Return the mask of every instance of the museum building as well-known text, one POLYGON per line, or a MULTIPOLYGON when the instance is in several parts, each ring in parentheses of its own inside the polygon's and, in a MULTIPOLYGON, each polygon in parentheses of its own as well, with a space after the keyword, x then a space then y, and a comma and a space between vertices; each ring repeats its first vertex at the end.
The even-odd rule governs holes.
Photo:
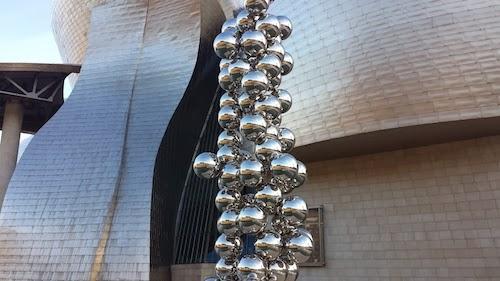
MULTIPOLYGON (((282 87, 293 95, 293 108, 284 115, 283 125, 294 130, 297 141, 294 155, 308 166, 308 182, 294 193, 307 200, 311 213, 306 225, 315 238, 315 253, 301 268, 300 281, 499 281, 500 277, 500 21, 500 3, 493 0, 423 0, 419 1, 349 0, 276 0, 269 13, 288 16, 294 24, 293 36, 283 43, 295 59, 294 71, 283 79, 282 87)), ((216 82, 220 64, 211 46, 224 20, 242 8, 238 0, 54 0, 53 30, 64 62, 83 65, 79 74, 72 77, 73 93, 49 121, 36 134, 16 168, 8 187, 0 214, 0 280, 133 280, 192 281, 211 275, 217 258, 213 251, 218 213, 212 201, 218 191, 217 182, 198 179, 191 170, 193 158, 202 151, 215 151, 220 130, 217 123, 218 99, 223 93, 216 82)))

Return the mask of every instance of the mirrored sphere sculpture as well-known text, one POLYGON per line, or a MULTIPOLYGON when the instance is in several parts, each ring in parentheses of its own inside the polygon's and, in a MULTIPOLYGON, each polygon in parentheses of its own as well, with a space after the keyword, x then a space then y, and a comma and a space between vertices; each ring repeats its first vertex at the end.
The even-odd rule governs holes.
POLYGON ((216 277, 207 277, 208 281, 296 281, 298 277, 298 264, 308 260, 313 250, 312 234, 303 228, 308 212, 307 205, 303 199, 297 196, 282 197, 303 185, 307 179, 307 167, 289 153, 295 147, 295 136, 290 129, 281 127, 282 117, 292 108, 292 95, 279 87, 282 81, 294 68, 293 56, 285 51, 282 42, 291 36, 293 29, 291 21, 285 16, 267 14, 268 9, 274 0, 242 0, 245 8, 237 13, 236 18, 226 20, 213 44, 214 52, 220 57, 218 81, 221 88, 226 91, 219 99, 218 123, 224 130, 217 138, 217 153, 206 152, 197 156, 193 164, 195 174, 206 179, 218 178, 219 191, 215 197, 215 207, 222 212, 217 222, 217 229, 220 234, 214 246, 216 252, 221 258, 216 265, 216 277), (249 245, 243 245, 243 241, 248 241, 249 245), (247 240, 248 236, 256 238, 247 240))

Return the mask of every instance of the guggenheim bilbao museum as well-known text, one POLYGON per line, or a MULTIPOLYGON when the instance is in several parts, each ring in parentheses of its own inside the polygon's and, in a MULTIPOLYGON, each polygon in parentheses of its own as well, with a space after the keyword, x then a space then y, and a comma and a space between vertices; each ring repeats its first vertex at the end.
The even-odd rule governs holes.
MULTIPOLYGON (((281 86, 293 96, 293 107, 283 117, 282 126, 294 130, 296 142, 293 154, 308 166, 308 181, 292 193, 307 200, 310 214, 305 224, 314 237, 314 254, 301 265, 299 281, 499 281, 500 277, 500 2, 493 0, 313 0, 276 0, 268 13, 288 16, 293 23, 293 36, 281 43, 294 58, 294 71, 284 77, 281 86)), ((131 280, 191 281, 214 275, 214 265, 219 259, 213 249, 218 234, 215 222, 220 214, 213 203, 219 189, 215 180, 200 180, 192 171, 193 158, 203 151, 217 151, 219 98, 225 93, 218 85, 219 61, 211 46, 225 20, 234 16, 243 8, 239 0, 54 0, 54 34, 65 63, 82 64, 80 75, 71 77, 75 87, 70 97, 36 134, 18 164, 7 189, 0 214, 0 280, 131 280)))

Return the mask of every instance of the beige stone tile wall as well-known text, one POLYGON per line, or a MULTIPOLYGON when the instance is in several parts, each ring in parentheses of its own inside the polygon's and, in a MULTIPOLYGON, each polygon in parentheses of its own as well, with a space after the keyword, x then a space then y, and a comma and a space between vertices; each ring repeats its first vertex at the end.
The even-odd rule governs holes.
POLYGON ((310 179, 297 193, 305 198, 310 206, 324 205, 326 260, 326 268, 302 268, 302 281, 500 281, 500 136, 398 151, 308 164, 310 179))

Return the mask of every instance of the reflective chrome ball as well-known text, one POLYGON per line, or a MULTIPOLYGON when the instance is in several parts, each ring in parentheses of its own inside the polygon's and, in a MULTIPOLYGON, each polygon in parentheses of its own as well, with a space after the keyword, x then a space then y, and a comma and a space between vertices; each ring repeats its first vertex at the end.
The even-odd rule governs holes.
POLYGON ((266 137, 278 140, 279 136, 279 128, 277 126, 273 125, 269 125, 266 131, 266 137))
POLYGON ((238 83, 240 83, 243 76, 251 70, 251 65, 243 60, 239 59, 229 65, 228 68, 229 73, 233 82, 238 83))
POLYGON ((277 91, 277 96, 281 104, 282 109, 282 113, 288 112, 292 105, 292 97, 288 91, 280 89, 280 90, 277 91))
POLYGON ((262 32, 258 31, 250 31, 252 30, 244 32, 241 36, 240 41, 240 45, 244 52, 249 56, 254 57, 262 55, 266 51, 267 47, 267 41, 265 36, 262 32))
POLYGON ((232 277, 236 275, 237 262, 234 261, 230 259, 227 259, 221 258, 218 262, 215 267, 216 275, 223 280, 227 280, 232 277))
POLYGON ((307 261, 312 254, 313 250, 313 241, 306 235, 299 233, 295 233, 286 243, 286 247, 288 251, 292 254, 295 260, 299 263, 303 263, 307 261))
POLYGON ((252 70, 254 71, 250 71, 244 75, 241 81, 242 89, 251 95, 256 95, 261 93, 267 90, 269 86, 269 80, 265 74, 261 71, 257 70, 252 70))
POLYGON ((216 54, 221 58, 229 59, 233 59, 237 55, 238 49, 238 43, 236 38, 231 30, 226 30, 228 31, 223 32, 216 36, 214 40, 213 47, 216 54))
POLYGON ((280 135, 279 139, 282 144, 283 150, 283 152, 288 152, 292 150, 295 145, 295 137, 292 131, 286 128, 281 128, 280 131, 280 135))
POLYGON ((305 165, 305 164, 300 161, 297 161, 298 165, 298 172, 296 178, 295 176, 294 185, 295 187, 299 187, 299 186, 303 185, 307 178, 307 169, 305 165))
MULTIPOLYGON (((237 30, 238 26, 237 23, 236 18, 229 18, 231 19, 227 19, 223 24, 221 28, 221 31, 222 33, 228 31, 233 33, 237 30)), ((278 18, 279 20, 279 17, 278 18)))
POLYGON ((219 167, 217 158, 215 154, 208 152, 204 152, 197 156, 194 161, 193 165, 193 169, 196 175, 202 178, 209 179, 214 178, 218 175, 219 171, 219 167))
POLYGON ((261 183, 263 179, 263 166, 259 161, 250 159, 249 159, 242 161, 240 165, 240 180, 243 185, 250 187, 254 187, 261 183))
POLYGON ((219 183, 223 186, 229 188, 237 188, 240 186, 239 177, 239 167, 237 164, 233 163, 229 163, 225 164, 222 170, 221 174, 219 178, 219 183))
POLYGON ((281 202, 282 198, 282 194, 280 189, 278 187, 270 185, 265 185, 256 193, 254 197, 257 204, 268 211, 268 212, 273 213, 281 202))
POLYGON ((246 138, 251 141, 256 141, 261 138, 265 136, 267 128, 267 123, 263 116, 256 114, 245 114, 240 121, 240 131, 242 135, 246 138))
POLYGON ((222 212, 227 209, 230 208, 234 208, 238 206, 241 201, 241 195, 238 191, 225 188, 221 190, 220 190, 216 196, 215 200, 215 204, 218 210, 222 212))
POLYGON ((254 16, 250 15, 248 11, 244 10, 243 10, 238 13, 238 14, 235 19, 236 24, 238 29, 242 32, 244 32, 251 29, 255 26, 255 23, 254 16))
POLYGON ((301 197, 296 196, 286 198, 283 202, 282 208, 282 214, 284 219, 291 225, 298 225, 302 224, 305 220, 307 216, 308 212, 308 208, 306 203, 301 197))
POLYGON ((226 145, 225 145, 221 147, 220 147, 217 152, 217 158, 220 164, 221 163, 225 163, 237 161, 237 160, 239 156, 238 148, 226 145))
POLYGON ((252 111, 255 101, 255 97, 245 92, 243 92, 239 97, 239 104, 242 111, 246 113, 252 111))
POLYGON ((294 63, 293 57, 288 53, 286 52, 283 59, 282 66, 282 74, 285 75, 289 74, 292 71, 294 63))
POLYGON ((268 270, 269 280, 280 281, 286 281, 288 271, 286 263, 280 259, 279 259, 269 262, 268 266, 268 270))
POLYGON ((282 244, 281 237, 279 234, 272 232, 268 231, 258 236, 256 242, 254 243, 255 249, 255 253, 265 260, 273 260, 279 257, 282 249, 282 244))
POLYGON ((229 59, 221 59, 220 63, 219 64, 219 69, 222 70, 224 68, 228 67, 229 65, 233 60, 229 59))
POLYGON ((281 36, 282 39, 287 39, 291 34, 293 30, 293 28, 292 23, 288 17, 284 16, 279 16, 277 17, 280 24, 281 36))
POLYGON ((238 104, 237 100, 231 95, 234 95, 226 91, 221 97, 219 101, 219 105, 220 107, 229 106, 237 106, 238 104))
POLYGON ((278 156, 281 152, 282 148, 281 144, 278 140, 271 138, 267 138, 265 141, 260 144, 256 144, 255 149, 255 153, 258 159, 264 163, 268 163, 274 158, 278 156))
POLYGON ((239 230, 238 219, 239 212, 235 209, 228 209, 223 212, 222 213, 217 222, 217 228, 219 232, 219 233, 223 233, 229 236, 233 236, 238 234, 239 230))
POLYGON ((287 277, 285 281, 296 281, 298 277, 299 273, 297 264, 293 261, 286 261, 287 269, 287 277))
POLYGON ((242 142, 242 138, 241 134, 237 131, 232 131, 224 130, 219 134, 217 142, 219 148, 225 145, 233 147, 240 147, 242 142))
POLYGON ((314 244, 314 240, 312 235, 307 229, 303 228, 297 228, 296 231, 297 233, 307 236, 314 244))
POLYGON ((280 74, 274 77, 269 79, 270 87, 274 90, 276 90, 281 84, 282 79, 282 75, 280 74))
POLYGON ((271 172, 274 178, 278 180, 286 181, 290 182, 296 177, 298 169, 298 164, 296 158, 289 154, 285 153, 275 158, 271 162, 271 172))
POLYGON ((281 61, 277 55, 273 54, 270 54, 266 55, 257 63, 256 68, 260 70, 265 73, 268 77, 268 78, 272 78, 277 76, 282 73, 281 72, 281 61))
POLYGON ((221 69, 219 74, 218 77, 218 81, 221 88, 227 91, 231 91, 235 90, 237 86, 232 80, 231 76, 229 75, 229 71, 227 67, 225 67, 221 69))
POLYGON ((284 61, 283 60, 285 55, 285 51, 283 46, 277 41, 276 41, 266 49, 268 54, 273 54, 280 58, 280 60, 284 61))
POLYGON ((237 268, 237 273, 240 280, 252 280, 250 278, 254 278, 257 280, 264 280, 266 273, 266 268, 263 260, 255 255, 247 255, 242 257, 239 262, 237 268))
POLYGON ((270 95, 256 101, 255 104, 255 111, 259 113, 267 119, 271 120, 276 118, 280 115, 282 110, 281 108, 281 104, 278 98, 272 95, 270 95))
POLYGON ((238 218, 239 227, 242 233, 247 234, 254 234, 258 233, 262 231, 266 225, 266 215, 258 206, 248 205, 241 209, 238 218))
POLYGON ((218 238, 215 243, 214 248, 218 255, 222 258, 226 258, 233 259, 240 255, 242 248, 243 243, 240 237, 237 236, 233 237, 229 237, 225 234, 221 234, 218 238))
POLYGON ((245 0, 244 3, 246 10, 252 14, 257 15, 264 13, 265 13, 269 6, 270 2, 270 0, 245 0))
POLYGON ((273 39, 281 35, 280 23, 278 17, 268 14, 268 15, 261 19, 259 19, 256 23, 256 29, 259 30, 264 33, 267 38, 269 39, 273 39))
POLYGON ((225 106, 221 108, 220 109, 218 115, 218 122, 221 127, 227 130, 232 130, 238 128, 239 124, 240 112, 239 108, 235 106, 225 106))

